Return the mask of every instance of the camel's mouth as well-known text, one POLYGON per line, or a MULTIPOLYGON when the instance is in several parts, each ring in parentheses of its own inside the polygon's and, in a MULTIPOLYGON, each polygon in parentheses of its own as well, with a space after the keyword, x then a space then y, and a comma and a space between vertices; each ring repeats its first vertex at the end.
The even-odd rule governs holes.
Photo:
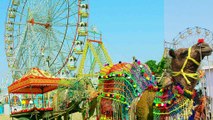
POLYGON ((212 49, 205 49, 207 50, 202 50, 202 54, 203 56, 207 56, 211 55, 212 51, 212 49))

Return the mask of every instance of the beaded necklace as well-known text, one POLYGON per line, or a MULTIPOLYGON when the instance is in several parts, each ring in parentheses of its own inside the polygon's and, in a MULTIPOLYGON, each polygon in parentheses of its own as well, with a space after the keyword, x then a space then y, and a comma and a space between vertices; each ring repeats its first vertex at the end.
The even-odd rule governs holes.
POLYGON ((154 119, 162 119, 173 118, 177 118, 186 119, 192 115, 193 101, 194 96, 195 96, 194 92, 192 92, 183 88, 181 85, 177 85, 173 87, 175 92, 171 92, 173 91, 169 89, 156 89, 156 88, 153 90, 157 90, 155 99, 154 100, 153 105, 153 109, 154 119))

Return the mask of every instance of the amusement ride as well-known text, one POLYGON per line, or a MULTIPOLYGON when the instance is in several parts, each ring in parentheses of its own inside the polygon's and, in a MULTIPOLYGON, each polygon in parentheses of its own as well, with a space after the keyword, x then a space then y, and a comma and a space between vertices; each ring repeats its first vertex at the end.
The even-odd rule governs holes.
POLYGON ((44 0, 40 1, 32 0, 12 0, 8 8, 8 14, 6 20, 5 29, 5 48, 8 64, 8 66, 11 70, 13 79, 16 80, 22 77, 29 70, 34 67, 47 71, 51 74, 55 76, 60 76, 58 75, 69 77, 83 76, 83 74, 87 72, 91 74, 94 73, 94 70, 97 63, 101 67, 105 64, 109 63, 112 64, 112 62, 103 44, 102 40, 102 36, 94 27, 91 31, 88 27, 89 7, 87 0, 59 0, 61 1, 53 0, 44 0), (86 59, 91 63, 91 68, 84 69, 86 59))
MULTIPOLYGON (((11 71, 14 85, 16 81, 18 83, 24 78, 31 79, 30 76, 37 77, 43 77, 46 79, 55 79, 55 77, 66 80, 76 80, 73 84, 78 81, 87 79, 90 80, 98 77, 98 71, 106 65, 112 64, 112 61, 102 41, 102 34, 98 32, 95 27, 89 28, 88 22, 89 14, 89 7, 88 0, 44 0, 40 1, 34 0, 11 0, 8 9, 5 27, 5 49, 8 65, 11 71)), ((8 93, 27 93, 23 91, 17 92, 15 88, 11 88, 8 93)), ((30 90, 32 94, 36 94, 31 91, 36 91, 31 85, 28 90, 30 90)), ((41 92, 37 92, 41 94, 45 93, 45 87, 41 92)), ((97 81, 93 83, 97 85, 97 81)))

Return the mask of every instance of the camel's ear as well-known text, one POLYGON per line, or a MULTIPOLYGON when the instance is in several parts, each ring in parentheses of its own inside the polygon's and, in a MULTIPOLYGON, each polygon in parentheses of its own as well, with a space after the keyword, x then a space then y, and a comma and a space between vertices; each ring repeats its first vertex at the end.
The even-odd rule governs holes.
POLYGON ((173 49, 171 49, 169 50, 169 54, 172 58, 176 58, 176 57, 175 53, 173 49))

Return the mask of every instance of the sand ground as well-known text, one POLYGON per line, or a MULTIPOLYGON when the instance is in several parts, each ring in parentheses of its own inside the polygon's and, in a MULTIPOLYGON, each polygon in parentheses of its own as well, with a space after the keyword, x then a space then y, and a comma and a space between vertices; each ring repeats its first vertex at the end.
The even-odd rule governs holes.
MULTIPOLYGON (((0 114, 0 120, 12 120, 12 117, 11 119, 9 115, 0 114)), ((13 120, 15 120, 14 118, 13 120)))

